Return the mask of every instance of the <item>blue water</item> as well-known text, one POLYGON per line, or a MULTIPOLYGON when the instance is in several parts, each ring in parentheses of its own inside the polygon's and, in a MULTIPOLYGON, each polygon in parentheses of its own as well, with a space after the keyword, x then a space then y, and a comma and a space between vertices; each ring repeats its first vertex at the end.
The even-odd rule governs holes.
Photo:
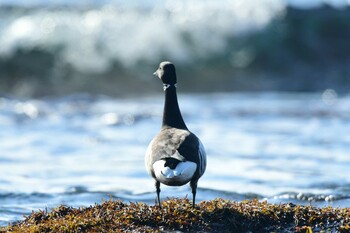
MULTIPOLYGON (((88 206, 111 198, 120 198, 126 201, 143 201, 153 205, 155 198, 153 182, 144 168, 144 154, 148 144, 160 128, 163 105, 163 95, 153 96, 140 99, 120 99, 101 96, 75 95, 58 98, 24 99, 0 97, 0 224, 5 225, 13 221, 22 219, 33 210, 51 208, 61 204, 73 206, 88 206)), ((350 135, 350 96, 339 96, 331 89, 322 93, 308 94, 274 93, 225 93, 193 95, 179 93, 179 101, 187 126, 200 137, 207 151, 208 159, 207 171, 199 182, 198 200, 206 200, 220 197, 236 200, 251 198, 267 199, 271 203, 289 202, 319 206, 350 207, 350 135)), ((188 186, 176 188, 162 186, 162 198, 175 196, 181 198, 191 194, 188 186)))

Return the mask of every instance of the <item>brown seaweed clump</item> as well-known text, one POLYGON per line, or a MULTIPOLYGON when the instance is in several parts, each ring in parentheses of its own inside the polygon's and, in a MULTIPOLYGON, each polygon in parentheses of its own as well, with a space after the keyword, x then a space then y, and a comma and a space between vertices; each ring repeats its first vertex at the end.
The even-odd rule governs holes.
POLYGON ((161 210, 158 206, 152 206, 142 203, 133 203, 127 204, 121 201, 111 200, 85 208, 75 208, 64 206, 60 206, 49 211, 42 211, 34 212, 22 221, 0 229, 0 232, 95 232, 166 232, 172 231, 183 232, 309 232, 350 232, 350 208, 318 208, 310 206, 298 206, 291 204, 270 204, 265 201, 252 200, 240 202, 218 199, 210 201, 201 201, 194 209, 188 199, 170 199, 163 202, 161 210))

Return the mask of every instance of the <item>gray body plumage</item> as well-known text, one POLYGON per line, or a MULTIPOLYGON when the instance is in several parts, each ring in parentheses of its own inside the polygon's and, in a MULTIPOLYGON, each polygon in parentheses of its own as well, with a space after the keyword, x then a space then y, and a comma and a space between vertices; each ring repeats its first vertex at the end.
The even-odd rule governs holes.
POLYGON ((164 160, 168 158, 173 158, 182 162, 194 162, 197 166, 193 176, 191 177, 179 177, 172 179, 170 179, 165 182, 160 182, 167 185, 172 186, 178 186, 183 185, 187 183, 192 179, 197 180, 202 176, 205 170, 206 166, 206 154, 203 146, 201 142, 194 134, 187 130, 180 129, 167 127, 168 128, 162 128, 158 135, 153 139, 149 145, 146 153, 145 162, 146 167, 148 172, 152 177, 156 179, 155 172, 153 168, 154 163, 160 160, 164 160))

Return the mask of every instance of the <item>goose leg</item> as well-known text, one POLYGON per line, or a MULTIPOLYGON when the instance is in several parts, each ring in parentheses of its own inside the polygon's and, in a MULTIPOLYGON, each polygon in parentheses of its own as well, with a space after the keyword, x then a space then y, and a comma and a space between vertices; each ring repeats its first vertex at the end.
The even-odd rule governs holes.
POLYGON ((160 195, 160 183, 161 182, 157 181, 155 183, 157 195, 157 199, 159 207, 161 208, 160 195))
POLYGON ((194 209, 195 205, 195 201, 196 195, 197 184, 198 180, 194 181, 192 180, 190 183, 190 185, 192 189, 193 198, 193 202, 192 206, 194 209))

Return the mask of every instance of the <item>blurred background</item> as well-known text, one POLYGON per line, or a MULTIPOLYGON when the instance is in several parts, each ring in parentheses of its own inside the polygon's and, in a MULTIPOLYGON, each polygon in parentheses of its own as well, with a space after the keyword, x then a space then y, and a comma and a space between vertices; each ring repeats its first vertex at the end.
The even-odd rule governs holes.
MULTIPOLYGON (((164 98, 161 82, 152 75, 161 61, 169 60, 175 63, 177 70, 180 107, 187 126, 201 139, 207 151, 208 163, 206 172, 199 182, 197 197, 198 201, 221 197, 237 201, 256 198, 274 203, 290 202, 304 205, 350 207, 350 94, 350 2, 345 0, 165 0, 110 0, 71 1, 67 0, 0 0, 0 226, 23 218, 34 210, 50 208, 63 204, 71 206, 88 206, 110 198, 154 204, 156 194, 153 183, 144 166, 144 154, 149 143, 160 129, 164 98)), ((162 186, 161 198, 176 197, 183 198, 191 192, 188 186, 175 188, 162 186)))
POLYGON ((229 0, 209 1, 160 1, 154 0, 140 1, 105 0, 101 1, 31 0, 0 0, 0 92, 7 95, 20 96, 53 96, 82 92, 120 96, 147 94, 155 91, 152 76, 160 61, 170 60, 175 63, 181 80, 182 90, 188 92, 257 91, 289 91, 306 92, 319 91, 330 88, 341 93, 346 93, 350 84, 350 13, 349 0, 269 0, 233 1, 229 0))

